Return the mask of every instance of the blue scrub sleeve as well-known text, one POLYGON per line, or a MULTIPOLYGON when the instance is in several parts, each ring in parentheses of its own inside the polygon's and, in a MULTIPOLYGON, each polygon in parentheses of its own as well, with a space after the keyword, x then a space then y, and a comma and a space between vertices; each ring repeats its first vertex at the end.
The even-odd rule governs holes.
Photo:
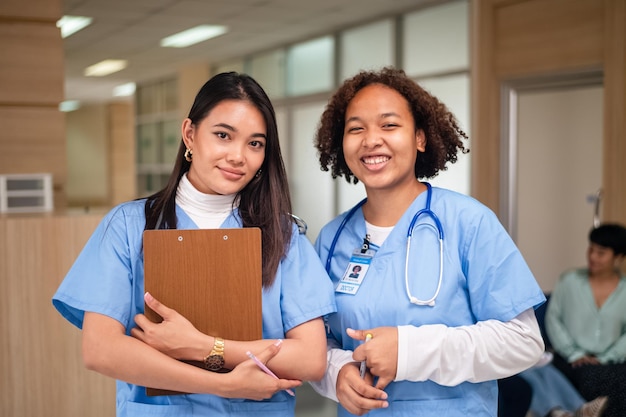
POLYGON ((84 247, 53 297, 53 305, 66 319, 79 328, 82 328, 84 313, 88 311, 102 314, 114 318, 127 327, 131 319, 131 304, 133 267, 132 260, 138 256, 130 252, 135 249, 130 247, 128 224, 133 224, 143 230, 144 218, 127 212, 120 206, 108 213, 98 226, 84 247))
POLYGON ((307 321, 336 312, 333 287, 331 282, 323 266, 312 245, 307 238, 296 231, 291 241, 289 250, 281 265, 281 273, 282 277, 281 284, 281 309, 283 313, 283 326, 285 332, 307 321))
POLYGON ((466 237, 463 248, 467 253, 461 258, 465 260, 462 266, 468 281, 468 289, 472 303, 472 310, 478 321, 496 318, 502 321, 509 321, 524 311, 530 308, 535 308, 545 302, 545 297, 523 257, 511 238, 493 212, 486 208, 484 213, 475 223, 470 226, 473 230, 469 230, 464 233, 466 237))

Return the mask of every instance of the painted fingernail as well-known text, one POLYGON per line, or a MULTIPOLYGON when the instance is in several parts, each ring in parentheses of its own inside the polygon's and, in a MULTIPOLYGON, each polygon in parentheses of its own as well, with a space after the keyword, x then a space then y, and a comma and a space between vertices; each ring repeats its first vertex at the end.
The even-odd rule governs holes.
POLYGON ((278 347, 279 346, 281 345, 283 341, 282 339, 279 339, 273 344, 278 347))

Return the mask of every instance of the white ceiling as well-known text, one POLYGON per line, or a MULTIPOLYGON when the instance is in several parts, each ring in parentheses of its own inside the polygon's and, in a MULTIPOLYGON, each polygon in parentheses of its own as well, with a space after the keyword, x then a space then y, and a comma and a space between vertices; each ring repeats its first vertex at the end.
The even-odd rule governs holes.
POLYGON ((171 76, 182 66, 204 62, 220 62, 248 54, 294 43, 337 31, 344 28, 413 10, 446 0, 63 0, 63 14, 93 17, 93 24, 64 40, 66 83, 66 99, 76 99, 86 102, 111 101, 113 87, 131 81, 139 83, 171 76), (228 34, 185 48, 163 48, 159 46, 159 39, 200 24, 217 24, 230 26, 228 34), (105 59, 127 59, 127 69, 105 77, 86 77, 82 75, 85 68, 105 59))

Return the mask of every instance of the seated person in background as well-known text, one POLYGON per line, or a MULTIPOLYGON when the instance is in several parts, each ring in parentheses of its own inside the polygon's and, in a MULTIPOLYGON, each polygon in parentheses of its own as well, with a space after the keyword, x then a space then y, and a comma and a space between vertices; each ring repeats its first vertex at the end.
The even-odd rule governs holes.
POLYGON ((533 367, 518 374, 521 379, 528 383, 532 390, 531 399, 529 409, 533 417, 597 417, 602 416, 608 398, 601 396, 591 401, 587 402, 561 372, 555 368, 551 362, 553 355, 549 352, 545 352, 544 357, 533 367))
POLYGON ((587 252, 587 268, 571 270, 563 274, 552 293, 546 314, 546 330, 555 351, 554 365, 569 379, 586 400, 591 400, 599 396, 608 396, 607 407, 603 415, 607 417, 626 417, 626 276, 618 270, 626 252, 626 228, 617 224, 604 224, 589 232, 589 246, 587 252))

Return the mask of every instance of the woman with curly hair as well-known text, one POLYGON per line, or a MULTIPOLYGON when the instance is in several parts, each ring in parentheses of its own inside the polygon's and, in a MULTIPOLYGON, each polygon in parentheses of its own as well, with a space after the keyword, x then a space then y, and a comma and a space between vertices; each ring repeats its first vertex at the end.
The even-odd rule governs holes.
POLYGON ((387 68, 377 71, 365 71, 344 82, 325 108, 315 139, 322 169, 353 183, 363 182, 367 198, 323 227, 315 246, 334 284, 338 312, 327 317, 329 366, 322 382, 313 385, 319 393, 339 402, 338 416, 373 414, 400 416, 497 416, 498 395, 496 379, 513 375, 535 364, 545 349, 533 309, 546 299, 515 244, 491 210, 472 198, 419 180, 433 177, 457 160, 458 152, 468 152, 462 141, 467 138, 446 106, 397 69, 387 68), (363 266, 357 280, 348 276, 354 265, 363 266))

